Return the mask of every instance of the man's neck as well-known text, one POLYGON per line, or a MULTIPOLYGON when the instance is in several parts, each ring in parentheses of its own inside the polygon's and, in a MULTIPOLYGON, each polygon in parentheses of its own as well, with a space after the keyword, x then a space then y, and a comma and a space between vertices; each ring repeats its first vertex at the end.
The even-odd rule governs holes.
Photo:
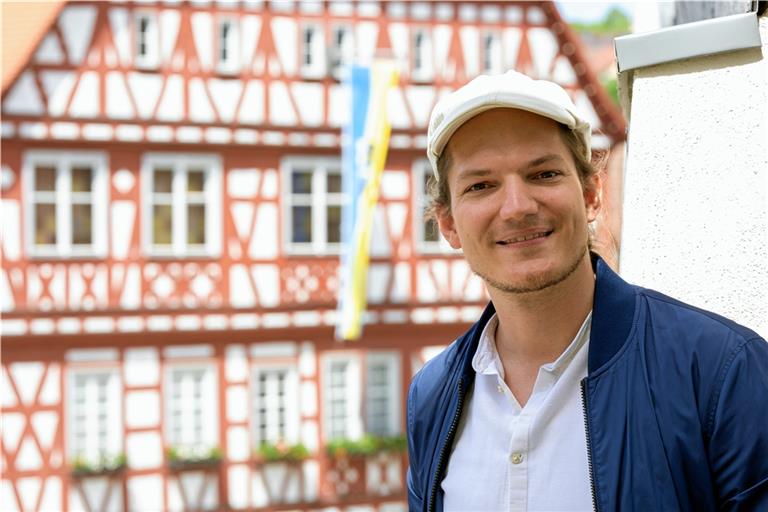
POLYGON ((553 361, 564 351, 575 337, 592 307, 595 281, 588 253, 579 264, 574 272, 563 281, 544 290, 520 294, 510 294, 493 289, 489 290, 499 321, 495 337, 497 350, 505 371, 505 380, 522 405, 526 402, 540 366, 553 361))

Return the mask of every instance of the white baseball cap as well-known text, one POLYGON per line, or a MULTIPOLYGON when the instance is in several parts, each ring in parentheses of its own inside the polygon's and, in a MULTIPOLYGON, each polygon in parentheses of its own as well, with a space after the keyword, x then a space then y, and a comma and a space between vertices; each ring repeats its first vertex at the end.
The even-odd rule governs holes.
POLYGON ((591 159, 591 126, 577 110, 573 102, 565 90, 556 83, 544 80, 535 80, 521 73, 510 70, 503 74, 478 76, 459 89, 442 98, 433 109, 429 122, 427 152, 435 178, 439 180, 437 169, 437 161, 451 137, 459 127, 473 117, 485 111, 496 108, 512 108, 525 110, 552 119, 572 129, 585 142, 585 158, 591 159))

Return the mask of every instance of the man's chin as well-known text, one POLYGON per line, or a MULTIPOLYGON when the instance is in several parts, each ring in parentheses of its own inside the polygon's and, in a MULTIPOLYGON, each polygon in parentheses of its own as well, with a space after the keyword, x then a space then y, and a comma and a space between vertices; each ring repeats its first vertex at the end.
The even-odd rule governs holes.
POLYGON ((557 284, 564 279, 557 279, 556 275, 545 273, 534 275, 529 275, 522 279, 500 281, 484 275, 478 274, 485 282, 487 286, 505 293, 518 294, 532 293, 544 290, 557 284))
POLYGON ((515 278, 510 278, 503 280, 497 279, 491 276, 473 269, 478 276, 485 281, 486 285, 505 293, 516 294, 535 293, 555 286, 561 283, 567 279, 576 271, 584 256, 575 258, 569 266, 555 269, 532 269, 515 278))

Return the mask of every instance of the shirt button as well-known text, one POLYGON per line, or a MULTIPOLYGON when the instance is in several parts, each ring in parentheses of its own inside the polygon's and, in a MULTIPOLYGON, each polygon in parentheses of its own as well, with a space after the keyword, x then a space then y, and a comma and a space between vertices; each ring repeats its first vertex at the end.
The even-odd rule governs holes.
POLYGON ((511 462, 516 465, 521 463, 523 460, 523 454, 521 453, 516 452, 511 455, 511 462))

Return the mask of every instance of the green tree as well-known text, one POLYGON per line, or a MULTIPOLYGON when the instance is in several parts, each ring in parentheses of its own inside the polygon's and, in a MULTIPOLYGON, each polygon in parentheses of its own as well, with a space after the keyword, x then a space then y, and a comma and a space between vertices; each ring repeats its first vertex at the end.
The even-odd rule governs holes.
POLYGON ((581 33, 588 32, 596 35, 607 36, 613 36, 628 33, 631 28, 631 24, 630 20, 624 12, 619 7, 613 7, 605 16, 601 21, 594 23, 572 23, 571 25, 577 32, 581 33))

